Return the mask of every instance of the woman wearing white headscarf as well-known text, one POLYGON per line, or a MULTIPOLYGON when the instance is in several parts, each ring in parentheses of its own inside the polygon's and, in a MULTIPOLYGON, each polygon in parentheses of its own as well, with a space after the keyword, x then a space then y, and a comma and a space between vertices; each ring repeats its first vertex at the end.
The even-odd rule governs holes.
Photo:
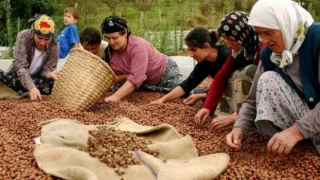
POLYGON ((320 72, 320 62, 319 58, 320 48, 320 23, 314 23, 312 16, 296 2, 289 0, 259 0, 254 6, 250 14, 249 23, 261 37, 263 42, 267 45, 261 52, 261 62, 259 65, 248 97, 242 105, 240 112, 233 129, 226 137, 227 144, 234 149, 239 150, 245 134, 249 129, 256 126, 261 133, 270 139, 267 146, 269 152, 276 155, 288 154, 297 143, 304 139, 310 138, 320 154, 320 72))

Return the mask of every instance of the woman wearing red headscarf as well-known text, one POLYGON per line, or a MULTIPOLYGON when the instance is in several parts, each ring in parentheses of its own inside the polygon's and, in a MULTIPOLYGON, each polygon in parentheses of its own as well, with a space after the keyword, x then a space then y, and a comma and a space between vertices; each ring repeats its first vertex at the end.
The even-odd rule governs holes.
POLYGON ((14 60, 7 73, 0 70, 0 83, 4 84, 15 91, 20 94, 28 91, 31 100, 41 100, 41 94, 50 95, 53 85, 53 80, 56 80, 59 70, 56 70, 58 61, 58 45, 55 40, 56 30, 55 24, 51 17, 44 15, 40 15, 31 19, 32 24, 32 29, 22 31, 18 33, 14 50, 14 60))

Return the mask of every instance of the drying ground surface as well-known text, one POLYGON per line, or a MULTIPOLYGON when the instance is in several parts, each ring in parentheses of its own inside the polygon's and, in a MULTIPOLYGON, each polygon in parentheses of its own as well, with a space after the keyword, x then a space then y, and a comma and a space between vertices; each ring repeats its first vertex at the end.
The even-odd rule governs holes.
MULTIPOLYGON (((192 136, 200 155, 205 155, 223 152, 229 154, 231 158, 229 166, 225 172, 220 175, 217 179, 320 179, 320 159, 311 142, 307 141, 300 142, 289 155, 281 157, 276 157, 268 154, 266 149, 267 141, 254 130, 248 133, 248 137, 243 144, 242 151, 236 153, 226 146, 225 139, 226 134, 233 128, 231 126, 216 132, 210 131, 208 128, 210 120, 205 121, 202 125, 196 126, 193 118, 196 113, 201 107, 201 103, 196 104, 194 107, 185 106, 181 99, 172 102, 159 105, 152 105, 148 103, 159 98, 163 95, 161 93, 137 92, 121 102, 105 103, 102 97, 97 104, 87 111, 83 112, 72 111, 62 107, 50 103, 50 97, 45 97, 43 101, 39 102, 32 102, 28 99, 12 100, 6 100, 0 101, 0 179, 57 179, 46 174, 37 167, 33 153, 35 147, 34 138, 40 136, 39 122, 50 119, 57 118, 62 118, 75 119, 87 124, 104 124, 110 121, 115 117, 120 116, 125 116, 141 124, 150 126, 165 123, 173 125, 181 134, 186 135, 188 134, 192 136)), ((107 92, 104 97, 111 94, 107 92)))

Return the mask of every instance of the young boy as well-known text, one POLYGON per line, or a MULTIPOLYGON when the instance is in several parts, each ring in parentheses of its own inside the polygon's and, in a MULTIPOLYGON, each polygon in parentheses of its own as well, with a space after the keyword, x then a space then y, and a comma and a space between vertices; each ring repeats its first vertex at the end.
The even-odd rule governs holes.
POLYGON ((64 10, 64 21, 65 27, 61 33, 58 38, 60 48, 59 49, 59 58, 65 58, 73 47, 79 47, 79 38, 78 36, 76 23, 78 22, 79 16, 79 11, 75 8, 69 7, 64 10))
POLYGON ((105 50, 108 44, 107 42, 102 40, 101 33, 96 28, 92 27, 85 27, 80 33, 80 41, 82 48, 96 55, 102 59, 104 60, 105 58, 105 50))

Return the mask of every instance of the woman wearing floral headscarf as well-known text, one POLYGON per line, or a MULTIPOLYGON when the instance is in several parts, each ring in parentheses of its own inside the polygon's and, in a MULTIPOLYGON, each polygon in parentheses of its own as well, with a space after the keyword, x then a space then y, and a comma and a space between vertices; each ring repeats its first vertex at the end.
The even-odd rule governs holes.
POLYGON ((320 154, 320 82, 320 62, 319 58, 320 52, 320 23, 314 23, 312 16, 296 2, 289 0, 259 0, 254 6, 251 12, 249 24, 253 26, 267 46, 261 51, 261 62, 258 67, 249 96, 243 104, 236 122, 232 131, 228 134, 226 139, 227 143, 231 148, 240 149, 244 134, 251 128, 256 126, 261 133, 270 139, 267 145, 267 150, 271 153, 277 155, 288 154, 297 143, 304 139, 310 138, 320 154))
POLYGON ((12 64, 7 72, 0 71, 0 83, 4 84, 18 93, 21 94, 28 91, 31 100, 41 100, 41 94, 50 95, 53 85, 53 80, 56 80, 59 72, 60 71, 56 70, 58 61, 58 46, 55 40, 56 29, 55 24, 51 17, 44 15, 40 15, 31 19, 32 25, 32 29, 22 31, 18 33, 14 50, 14 59, 12 64))
POLYGON ((210 128, 213 130, 217 130, 233 123, 236 119, 238 110, 240 107, 243 100, 247 95, 251 85, 251 82, 255 73, 257 65, 260 59, 259 54, 264 45, 259 39, 258 35, 248 23, 248 15, 240 11, 233 11, 224 17, 221 21, 220 27, 218 29, 219 34, 223 37, 228 47, 232 49, 231 53, 222 67, 215 77, 213 82, 210 86, 209 92, 201 110, 197 114, 195 117, 195 121, 198 125, 209 116, 210 112, 214 112, 220 101, 220 111, 223 110, 223 101, 221 101, 224 93, 225 95, 225 99, 229 100, 230 108, 233 111, 231 115, 218 116, 212 120, 210 128))

